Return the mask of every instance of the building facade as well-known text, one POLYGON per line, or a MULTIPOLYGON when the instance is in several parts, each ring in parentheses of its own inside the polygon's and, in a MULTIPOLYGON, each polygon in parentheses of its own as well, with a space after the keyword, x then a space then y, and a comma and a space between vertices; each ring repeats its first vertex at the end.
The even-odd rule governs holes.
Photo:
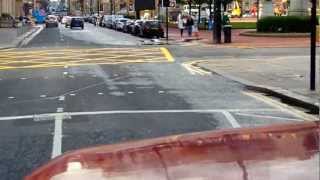
POLYGON ((17 17, 21 15, 24 15, 23 7, 24 3, 28 3, 35 4, 36 1, 34 0, 0 0, 0 15, 4 13, 9 14, 13 17, 17 17))

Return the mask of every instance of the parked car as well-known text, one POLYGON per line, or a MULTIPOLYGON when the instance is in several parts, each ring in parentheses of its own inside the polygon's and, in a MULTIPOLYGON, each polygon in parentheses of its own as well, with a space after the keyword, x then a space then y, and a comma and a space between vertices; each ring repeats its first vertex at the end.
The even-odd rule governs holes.
POLYGON ((123 28, 123 32, 128 33, 132 33, 132 26, 134 26, 134 24, 135 20, 128 20, 125 24, 123 28))
POLYGON ((70 16, 63 16, 61 22, 61 24, 66 24, 69 17, 70 16))
POLYGON ((71 16, 67 16, 69 17, 66 17, 65 23, 64 23, 66 28, 70 27, 71 23, 72 16, 71 18, 71 16))
POLYGON ((84 22, 89 22, 89 20, 90 16, 88 15, 86 15, 82 18, 84 18, 84 22))
POLYGON ((146 20, 148 21, 144 21, 140 27, 141 27, 140 32, 140 34, 137 34, 143 37, 147 37, 150 38, 155 37, 159 38, 160 37, 164 37, 164 31, 159 21, 153 20, 146 20))
POLYGON ((75 27, 81 27, 79 28, 84 29, 84 19, 81 17, 72 17, 70 23, 70 28, 73 29, 75 27))
POLYGON ((142 27, 141 27, 143 23, 143 20, 136 20, 133 26, 132 30, 132 34, 135 35, 141 35, 142 27))
POLYGON ((126 24, 129 19, 124 18, 120 18, 116 20, 116 22, 115 29, 121 31, 125 30, 124 29, 125 24, 126 24))
POLYGON ((57 16, 53 15, 48 15, 46 19, 45 20, 45 24, 47 28, 50 27, 58 27, 58 20, 57 16))
POLYGON ((92 14, 94 15, 90 15, 88 18, 88 21, 89 23, 94 24, 96 23, 96 15, 92 14))
POLYGON ((107 22, 111 17, 111 15, 104 15, 101 19, 101 23, 102 27, 107 27, 107 22))
POLYGON ((112 17, 107 17, 109 18, 105 18, 104 22, 103 20, 104 27, 111 28, 112 28, 112 22, 113 24, 112 17))

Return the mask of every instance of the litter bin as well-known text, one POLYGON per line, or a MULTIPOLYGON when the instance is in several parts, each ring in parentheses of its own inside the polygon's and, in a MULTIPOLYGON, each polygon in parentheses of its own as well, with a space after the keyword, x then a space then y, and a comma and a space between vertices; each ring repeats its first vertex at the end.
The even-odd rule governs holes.
POLYGON ((232 25, 225 25, 223 26, 224 36, 224 42, 227 43, 231 43, 232 41, 232 25))

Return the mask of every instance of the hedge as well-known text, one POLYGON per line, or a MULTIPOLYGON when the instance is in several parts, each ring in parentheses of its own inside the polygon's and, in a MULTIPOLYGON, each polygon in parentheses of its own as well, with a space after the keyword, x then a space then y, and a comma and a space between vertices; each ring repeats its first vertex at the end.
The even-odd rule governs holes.
POLYGON ((299 33, 304 33, 309 32, 311 31, 310 18, 309 16, 271 16, 269 17, 265 17, 261 19, 257 22, 257 31, 260 32, 278 32, 288 33, 292 32, 299 33))
POLYGON ((232 29, 256 29, 256 22, 231 22, 230 24, 232 25, 232 29))

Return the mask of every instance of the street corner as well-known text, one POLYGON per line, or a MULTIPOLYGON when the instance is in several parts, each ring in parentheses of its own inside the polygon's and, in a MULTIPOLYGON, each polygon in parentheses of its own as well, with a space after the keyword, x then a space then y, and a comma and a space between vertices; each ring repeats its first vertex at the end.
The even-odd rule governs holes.
MULTIPOLYGON (((299 107, 308 111, 312 114, 318 114, 319 112, 318 93, 313 93, 302 89, 298 92, 297 91, 286 87, 285 84, 293 80, 286 78, 282 77, 285 83, 281 83, 276 85, 273 83, 271 83, 266 79, 270 76, 263 75, 261 79, 259 74, 251 73, 254 72, 260 72, 256 70, 246 71, 244 76, 244 71, 239 70, 236 66, 237 62, 232 60, 229 61, 234 64, 232 65, 226 63, 225 64, 226 60, 220 61, 214 61, 205 60, 201 61, 196 61, 189 63, 193 66, 200 68, 208 72, 218 74, 228 79, 241 84, 245 86, 247 90, 262 93, 275 98, 278 98, 286 103, 290 105, 299 107), (300 92, 301 91, 305 91, 304 93, 300 92), (260 78, 256 78, 259 76, 260 78)), ((309 119, 314 119, 314 116, 309 116, 308 115, 309 119)), ((272 72, 275 74, 280 74, 276 72, 272 72)))

